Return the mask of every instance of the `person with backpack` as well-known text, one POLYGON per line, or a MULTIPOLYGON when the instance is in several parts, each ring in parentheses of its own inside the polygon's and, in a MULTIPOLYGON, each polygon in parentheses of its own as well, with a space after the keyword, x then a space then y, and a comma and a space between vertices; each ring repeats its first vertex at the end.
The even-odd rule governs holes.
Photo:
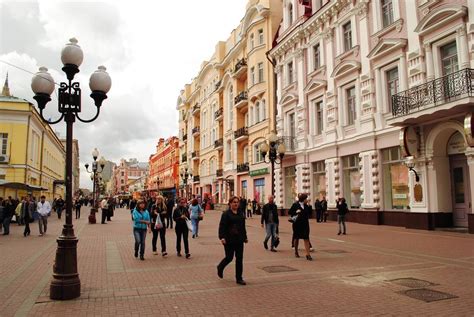
POLYGON ((189 208, 190 214, 190 218, 192 225, 193 229, 192 234, 193 232, 192 238, 196 238, 198 237, 199 223, 203 218, 203 210, 199 204, 198 203, 197 199, 193 199, 189 208))
POLYGON ((339 230, 337 235, 341 235, 341 229, 343 235, 346 235, 346 226, 345 222, 346 214, 349 212, 347 204, 345 198, 340 198, 336 201, 337 215, 337 219, 339 230))

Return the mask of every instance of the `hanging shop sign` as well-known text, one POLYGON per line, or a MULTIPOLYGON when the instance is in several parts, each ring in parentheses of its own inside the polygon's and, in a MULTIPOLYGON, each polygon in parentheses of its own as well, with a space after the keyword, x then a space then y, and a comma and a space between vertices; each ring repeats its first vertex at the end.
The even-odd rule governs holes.
POLYGON ((470 147, 474 147, 474 113, 468 113, 465 118, 464 123, 464 130, 467 142, 470 147))
POLYGON ((418 156, 419 140, 419 134, 415 127, 411 126, 409 127, 403 128, 400 132, 400 145, 402 149, 403 156, 407 157, 408 156, 412 156, 416 159, 419 155, 418 156))
POLYGON ((269 172, 268 173, 268 168, 260 168, 262 169, 253 170, 249 172, 250 177, 258 176, 268 174, 269 172))

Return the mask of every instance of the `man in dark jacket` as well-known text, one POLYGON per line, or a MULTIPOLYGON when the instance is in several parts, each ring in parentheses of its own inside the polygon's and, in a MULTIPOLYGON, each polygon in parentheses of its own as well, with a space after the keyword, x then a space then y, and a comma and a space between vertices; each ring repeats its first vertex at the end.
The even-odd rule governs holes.
POLYGON ((265 249, 268 249, 268 241, 271 236, 271 251, 276 253, 276 249, 275 243, 277 240, 277 234, 276 234, 279 223, 278 213, 276 204, 274 202, 274 197, 270 195, 268 198, 268 203, 263 206, 263 210, 261 218, 261 226, 263 227, 265 223, 266 232, 266 236, 263 243, 265 249))
POLYGON ((246 215, 247 201, 244 197, 240 197, 239 204, 239 209, 238 207, 239 212, 243 214, 244 216, 246 215))
POLYGON ((345 220, 346 214, 349 212, 348 207, 345 198, 339 198, 336 202, 337 214, 337 218, 339 230, 338 235, 340 235, 342 229, 342 234, 346 236, 346 227, 345 220))
POLYGON ((167 210, 166 221, 167 219, 166 228, 170 228, 173 229, 173 211, 175 207, 175 202, 172 195, 171 197, 171 194, 166 203, 167 210))
POLYGON ((63 210, 65 206, 65 202, 62 198, 61 196, 56 200, 55 204, 55 208, 58 216, 58 219, 61 219, 61 215, 63 210))

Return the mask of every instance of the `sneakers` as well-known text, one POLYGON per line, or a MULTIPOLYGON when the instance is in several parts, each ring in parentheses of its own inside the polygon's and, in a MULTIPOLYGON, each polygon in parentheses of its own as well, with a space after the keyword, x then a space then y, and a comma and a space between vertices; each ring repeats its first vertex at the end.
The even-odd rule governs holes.
POLYGON ((189 259, 191 256, 192 255, 188 253, 185 255, 186 259, 189 259))
POLYGON ((246 285, 246 282, 243 280, 237 280, 236 283, 240 285, 246 285))
POLYGON ((270 248, 272 249, 269 251, 273 252, 277 252, 278 251, 274 248, 270 248))
POLYGON ((146 260, 144 258, 144 255, 140 255, 140 260, 142 261, 146 260))
POLYGON ((162 257, 163 257, 167 256, 167 252, 162 252, 162 257))

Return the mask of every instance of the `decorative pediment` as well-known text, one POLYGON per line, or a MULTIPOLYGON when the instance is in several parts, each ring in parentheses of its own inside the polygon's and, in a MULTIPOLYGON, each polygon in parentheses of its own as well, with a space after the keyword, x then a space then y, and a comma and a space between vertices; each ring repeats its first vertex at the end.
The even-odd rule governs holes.
POLYGON ((327 85, 327 81, 325 80, 317 79, 313 79, 307 84, 304 90, 305 93, 309 93, 310 92, 321 88, 325 88, 327 85))
POLYGON ((297 102, 298 98, 297 95, 291 93, 287 93, 289 94, 284 95, 281 100, 280 103, 282 105, 286 105, 293 102, 297 102))
POLYGON ((378 42, 378 43, 370 52, 367 57, 371 59, 380 57, 384 55, 394 51, 395 50, 405 47, 407 43, 407 39, 383 39, 378 42))
POLYGON ((415 29, 415 32, 417 32, 421 35, 428 33, 454 20, 467 14, 467 8, 464 6, 453 4, 446 4, 448 5, 441 6, 433 10, 426 15, 419 23, 415 29))
POLYGON ((249 96, 249 98, 250 102, 254 103, 258 100, 262 98, 265 93, 265 90, 262 90, 258 91, 249 96))
POLYGON ((351 72, 360 70, 361 66, 360 62, 354 61, 342 61, 335 67, 331 75, 331 77, 336 78, 351 72))

